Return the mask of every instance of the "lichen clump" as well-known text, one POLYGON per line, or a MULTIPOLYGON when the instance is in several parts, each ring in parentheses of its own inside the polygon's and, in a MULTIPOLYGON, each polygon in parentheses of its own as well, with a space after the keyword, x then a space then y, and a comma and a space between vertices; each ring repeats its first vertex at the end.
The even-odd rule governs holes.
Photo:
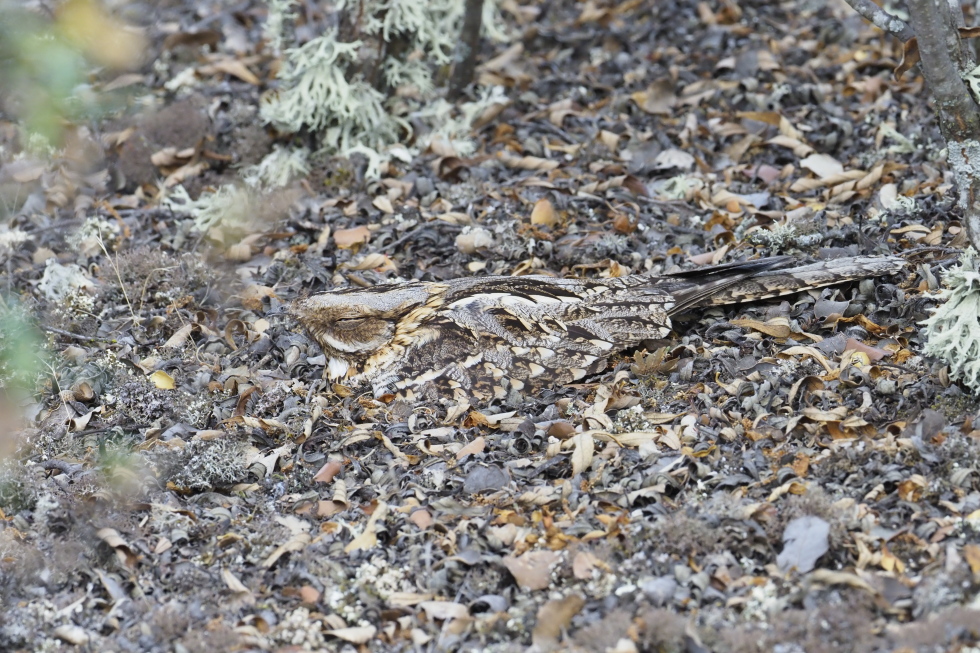
POLYGON ((938 297, 946 301, 934 309, 932 315, 922 323, 927 337, 924 353, 941 358, 947 362, 952 376, 961 380, 974 391, 980 391, 980 275, 976 251, 970 248, 962 254, 959 266, 951 268, 944 276, 944 288, 938 297))

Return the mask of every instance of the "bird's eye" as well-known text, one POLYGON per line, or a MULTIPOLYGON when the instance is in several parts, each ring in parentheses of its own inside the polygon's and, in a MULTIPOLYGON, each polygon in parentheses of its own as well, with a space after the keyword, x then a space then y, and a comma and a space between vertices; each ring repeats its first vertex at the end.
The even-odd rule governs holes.
POLYGON ((365 318, 342 318, 336 320, 335 325, 340 328, 352 328, 357 326, 364 322, 365 318))

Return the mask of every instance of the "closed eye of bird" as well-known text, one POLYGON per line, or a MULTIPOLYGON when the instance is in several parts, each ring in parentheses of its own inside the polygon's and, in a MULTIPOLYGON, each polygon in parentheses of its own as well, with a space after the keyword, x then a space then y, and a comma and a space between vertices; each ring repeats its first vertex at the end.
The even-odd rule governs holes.
POLYGON ((647 340, 665 338, 672 329, 671 317, 694 308, 760 300, 863 278, 898 273, 905 265, 904 259, 894 256, 868 256, 832 260, 789 268, 792 257, 778 257, 733 263, 663 276, 637 275, 606 279, 564 279, 540 276, 462 278, 444 282, 413 281, 323 292, 295 302, 289 309, 327 356, 325 376, 355 384, 370 383, 376 396, 394 393, 404 397, 471 397, 481 400, 507 397, 512 391, 530 393, 575 382, 604 370, 611 356, 647 340))

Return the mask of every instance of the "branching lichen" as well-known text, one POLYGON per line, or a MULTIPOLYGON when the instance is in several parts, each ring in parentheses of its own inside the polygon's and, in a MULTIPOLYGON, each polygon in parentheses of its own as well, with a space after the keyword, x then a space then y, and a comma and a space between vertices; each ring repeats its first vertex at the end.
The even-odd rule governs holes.
MULTIPOLYGON (((486 91, 474 107, 462 108, 456 120, 447 115, 456 107, 432 109, 437 99, 437 72, 452 62, 463 15, 463 0, 433 0, 423 3, 406 0, 342 0, 335 5, 339 13, 358 17, 356 34, 342 34, 342 28, 334 28, 300 46, 287 49, 279 77, 281 90, 264 98, 260 116, 281 131, 292 132, 308 129, 316 133, 325 152, 331 155, 365 154, 369 164, 366 177, 378 177, 390 145, 411 140, 413 123, 453 139, 468 131, 481 107, 501 100, 499 92, 486 91)), ((495 4, 489 1, 485 9, 485 32, 496 40, 504 36, 495 4)), ((427 139, 421 137, 416 145, 424 148, 427 139)), ((282 33, 278 27, 270 25, 269 32, 282 33)), ((284 0, 273 0, 277 9, 284 0)))
POLYGON ((923 322, 927 338, 924 353, 941 358, 947 362, 952 376, 961 380, 974 391, 980 391, 980 273, 976 251, 969 247, 962 255, 959 266, 951 268, 944 276, 944 288, 938 297, 946 301, 933 310, 932 316, 923 322))

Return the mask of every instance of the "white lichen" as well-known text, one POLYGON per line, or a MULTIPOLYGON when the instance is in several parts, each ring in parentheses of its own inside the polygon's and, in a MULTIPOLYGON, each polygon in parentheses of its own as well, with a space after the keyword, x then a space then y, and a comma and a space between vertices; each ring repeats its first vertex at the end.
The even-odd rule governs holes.
POLYGON ((284 39, 286 24, 295 17, 294 6, 297 0, 267 0, 268 12, 263 34, 271 51, 277 55, 281 52, 284 39))
POLYGON ((178 213, 188 214, 194 218, 194 227, 205 234, 218 225, 225 227, 234 228, 240 225, 248 224, 255 214, 256 200, 254 193, 247 188, 229 184, 219 187, 216 191, 202 194, 197 200, 193 200, 182 186, 176 186, 160 202, 161 207, 178 213))
POLYGON ((242 178, 247 185, 251 187, 266 190, 285 187, 294 179, 306 175, 309 171, 308 160, 310 151, 305 148, 289 149, 276 146, 272 152, 264 157, 260 163, 245 168, 241 173, 242 178))
MULTIPOLYGON (((479 101, 457 109, 437 98, 436 72, 452 63, 462 23, 464 4, 462 0, 431 0, 422 4, 411 0, 340 0, 334 9, 358 17, 357 38, 344 43, 338 29, 330 30, 300 46, 287 49, 279 75, 281 89, 263 98, 261 117, 285 133, 308 129, 318 134, 322 148, 329 155, 349 156, 356 153, 365 155, 368 163, 367 178, 380 177, 384 163, 391 158, 388 148, 413 136, 410 118, 429 132, 416 143, 419 152, 437 134, 453 142, 470 130, 474 119, 490 104, 501 101, 500 90, 485 91, 479 101)), ((484 5, 484 33, 497 40, 505 39, 495 1, 484 5)), ((266 27, 269 38, 280 38, 285 0, 270 0, 270 24, 266 27)), ((465 155, 473 149, 459 141, 457 152, 465 155)))
POLYGON ((54 259, 49 259, 41 279, 38 285, 38 289, 45 298, 52 302, 57 303, 64 301, 67 296, 77 291, 94 291, 96 287, 95 283, 80 266, 74 264, 62 265, 54 259))
POLYGON ((949 366, 951 377, 961 380, 974 391, 980 391, 980 274, 976 250, 969 248, 962 255, 958 266, 951 268, 943 277, 944 288, 938 296, 945 302, 936 307, 929 318, 922 322, 926 336, 925 354, 942 358, 949 366))

